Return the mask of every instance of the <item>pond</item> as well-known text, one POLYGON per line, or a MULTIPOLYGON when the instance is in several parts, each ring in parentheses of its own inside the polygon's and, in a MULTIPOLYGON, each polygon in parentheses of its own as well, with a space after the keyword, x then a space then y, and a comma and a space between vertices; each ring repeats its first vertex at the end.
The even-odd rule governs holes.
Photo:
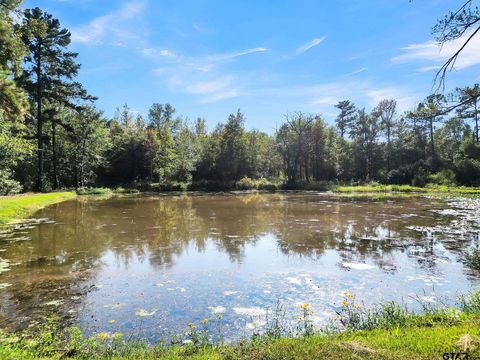
POLYGON ((265 321, 265 313, 273 310, 279 301, 286 310, 286 317, 293 320, 299 315, 299 304, 308 303, 314 311, 314 324, 321 326, 334 316, 346 291, 355 294, 358 300, 370 304, 388 300, 402 302, 415 309, 422 303, 454 303, 457 292, 467 292, 480 285, 480 274, 467 269, 461 261, 463 252, 480 238, 479 199, 446 199, 423 197, 397 197, 387 198, 349 197, 312 193, 274 193, 270 194, 196 194, 175 196, 137 195, 105 198, 83 197, 45 208, 26 221, 0 230, 0 326, 19 330, 39 321, 45 316, 55 314, 65 323, 80 326, 89 335, 101 332, 119 332, 154 342, 184 332, 188 323, 211 319, 205 326, 214 335, 231 341, 248 335, 261 328, 265 321))

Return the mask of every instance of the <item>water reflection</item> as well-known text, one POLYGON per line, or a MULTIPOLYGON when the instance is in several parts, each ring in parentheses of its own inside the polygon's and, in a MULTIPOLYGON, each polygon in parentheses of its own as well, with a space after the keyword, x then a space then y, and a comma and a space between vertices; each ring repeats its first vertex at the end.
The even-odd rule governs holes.
POLYGON ((478 233, 470 232, 459 242, 452 242, 452 237, 439 234, 425 234, 417 230, 450 224, 452 215, 438 213, 447 206, 443 200, 417 197, 390 199, 343 198, 326 195, 293 193, 281 194, 164 196, 130 196, 105 199, 82 198, 49 207, 36 214, 37 219, 49 219, 33 226, 23 226, 3 236, 0 257, 9 261, 10 270, 0 274, 0 283, 12 285, 0 290, 0 325, 25 326, 46 314, 59 313, 63 318, 75 320, 93 332, 110 328, 125 331, 144 331, 154 340, 169 331, 177 331, 180 324, 210 316, 221 308, 231 333, 238 333, 238 328, 247 329, 249 310, 272 305, 279 298, 294 305, 301 300, 315 304, 323 317, 327 317, 343 290, 357 290, 366 301, 377 301, 379 297, 399 299, 433 286, 442 287, 441 296, 465 289, 478 282, 465 274, 462 264, 456 261, 459 253, 478 233))

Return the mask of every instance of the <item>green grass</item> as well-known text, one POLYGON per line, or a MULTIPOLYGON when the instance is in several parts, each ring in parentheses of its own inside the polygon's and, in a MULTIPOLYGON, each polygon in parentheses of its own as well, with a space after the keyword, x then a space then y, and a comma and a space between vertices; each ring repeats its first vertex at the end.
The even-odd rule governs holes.
POLYGON ((454 186, 436 185, 428 185, 425 187, 417 187, 409 185, 392 185, 370 184, 365 185, 343 186, 332 186, 331 191, 338 193, 438 193, 469 194, 480 194, 480 188, 454 186))
POLYGON ((27 359, 71 357, 85 359, 91 358, 106 359, 259 359, 423 359, 442 359, 444 352, 464 352, 468 346, 470 359, 480 355, 480 328, 478 324, 480 318, 470 316, 455 324, 436 324, 420 327, 413 326, 350 332, 330 335, 318 334, 303 337, 269 338, 257 338, 231 345, 208 345, 196 347, 192 345, 166 347, 161 344, 153 347, 143 342, 124 341, 121 335, 109 340, 104 336, 82 340, 76 335, 65 341, 55 337, 53 333, 46 331, 39 333, 33 338, 3 335, 0 339, 0 358, 27 359))
POLYGON ((0 197, 0 224, 4 224, 18 220, 26 217, 43 207, 74 198, 76 196, 74 192, 53 192, 55 193, 37 194, 25 194, 13 196, 0 197))
POLYGON ((58 322, 51 320, 45 324, 18 334, 0 333, 0 358, 20 358, 25 359, 70 357, 80 359, 248 359, 256 360, 297 359, 442 359, 444 353, 457 353, 468 352, 471 359, 480 356, 480 290, 467 295, 459 295, 458 308, 434 308, 426 307, 424 314, 415 314, 393 302, 378 305, 372 308, 356 305, 355 296, 347 293, 337 317, 331 321, 340 321, 343 325, 342 331, 331 329, 322 333, 313 333, 308 326, 313 314, 307 303, 300 306, 304 316, 300 316, 301 331, 294 334, 287 331, 286 336, 276 332, 265 333, 271 335, 258 335, 249 340, 244 340, 234 344, 213 344, 207 333, 190 323, 189 337, 190 344, 165 346, 161 343, 150 347, 146 342, 125 340, 124 335, 101 333, 89 338, 84 338, 78 328, 71 328, 62 332, 58 326, 58 322))

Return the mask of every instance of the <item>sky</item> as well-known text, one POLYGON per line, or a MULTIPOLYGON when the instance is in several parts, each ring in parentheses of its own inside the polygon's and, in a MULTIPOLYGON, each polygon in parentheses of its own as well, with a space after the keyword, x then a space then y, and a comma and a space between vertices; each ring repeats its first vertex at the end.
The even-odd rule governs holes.
MULTIPOLYGON (((458 47, 458 42, 440 48, 432 40, 431 29, 438 19, 459 6, 459 1, 447 0, 198 0, 25 0, 24 7, 39 7, 52 14, 72 33, 71 50, 79 53, 78 60, 82 65, 78 78, 91 94, 98 97, 97 107, 109 117, 125 103, 134 111, 146 116, 152 103, 171 103, 180 115, 192 121, 199 117, 205 117, 209 130, 239 108, 246 114, 246 127, 273 133, 287 112, 301 111, 321 115, 331 124, 339 111, 333 106, 340 100, 348 99, 369 110, 383 98, 396 98, 400 111, 410 109, 433 90, 435 70, 458 47)), ((446 83, 446 90, 480 82, 480 35, 466 49, 446 83)))

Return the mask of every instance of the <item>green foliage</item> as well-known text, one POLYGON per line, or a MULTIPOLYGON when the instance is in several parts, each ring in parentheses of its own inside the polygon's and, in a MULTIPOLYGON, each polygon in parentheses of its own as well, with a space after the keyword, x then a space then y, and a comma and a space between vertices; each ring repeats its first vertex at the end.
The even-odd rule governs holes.
POLYGON ((456 184, 455 173, 450 169, 446 169, 434 174, 429 175, 429 182, 438 185, 453 186, 451 187, 458 185, 456 184))
POLYGON ((383 185, 376 183, 371 183, 368 185, 342 186, 333 187, 333 191, 341 193, 358 192, 374 193, 381 192, 396 192, 411 193, 418 192, 422 193, 423 192, 427 192, 427 189, 408 185, 383 185))
POLYGON ((252 179, 248 177, 244 177, 235 183, 235 188, 238 190, 259 190, 274 191, 278 189, 278 185, 262 177, 263 178, 256 179, 252 179))
POLYGON ((137 189, 129 188, 118 187, 113 190, 113 193, 118 194, 135 194, 141 192, 137 189))
POLYGON ((480 247, 476 247, 472 249, 472 250, 465 254, 465 261, 468 267, 475 270, 480 270, 480 247))
POLYGON ((0 170, 0 195, 7 195, 16 194, 20 192, 21 192, 22 188, 21 184, 17 181, 16 181, 11 178, 11 173, 7 170, 0 170))
POLYGON ((79 329, 73 327, 62 332, 57 319, 51 319, 19 334, 0 333, 0 357, 30 359, 38 358, 65 357, 80 359, 100 358, 117 359, 268 359, 298 358, 303 359, 318 358, 319 354, 325 358, 396 359, 417 359, 436 358, 444 352, 469 352, 469 358, 480 355, 477 339, 480 335, 478 324, 480 312, 480 295, 479 291, 459 298, 460 309, 453 308, 429 308, 425 314, 413 314, 398 304, 390 302, 369 307, 356 304, 354 296, 347 293, 336 318, 331 321, 341 326, 321 332, 314 331, 312 324, 313 311, 308 304, 301 304, 297 326, 292 330, 284 320, 284 312, 281 306, 277 306, 272 318, 267 320, 267 331, 263 334, 255 334, 251 340, 244 340, 234 344, 214 343, 206 329, 209 320, 205 319, 199 324, 189 324, 184 336, 186 341, 181 345, 164 346, 161 342, 151 347, 144 341, 127 339, 123 333, 99 333, 88 338, 84 337, 79 329))
POLYGON ((102 195, 111 194, 112 192, 113 191, 107 188, 78 188, 76 191, 77 195, 102 195))
POLYGON ((340 309, 337 312, 337 316, 334 320, 340 324, 342 330, 355 331, 363 330, 384 329, 389 329, 397 327, 404 327, 415 316, 405 308, 394 302, 388 302, 370 307, 366 307, 362 304, 357 304, 355 300, 355 296, 345 292, 345 298, 342 302, 340 309))
POLYGON ((476 315, 480 314, 480 289, 478 289, 468 294, 459 294, 458 299, 458 304, 461 311, 467 314, 476 314, 476 315))
MULTIPOLYGON (((410 185, 416 188, 357 188, 356 191, 415 191, 430 184, 436 185, 435 191, 446 191, 455 186, 480 186, 479 103, 479 84, 458 88, 447 98, 456 104, 452 109, 447 107, 446 96, 440 94, 430 95, 412 111, 398 115, 396 99, 383 99, 370 111, 359 109, 349 100, 340 101, 336 106, 338 113, 334 126, 329 125, 318 115, 299 112, 287 114, 274 135, 245 128, 245 115, 239 110, 208 132, 205 119, 199 118, 193 123, 179 116, 171 104, 154 103, 149 110, 147 121, 124 105, 109 121, 89 102, 95 100, 75 78, 79 70, 76 53, 69 51, 71 34, 51 15, 38 8, 19 11, 20 0, 1 0, 0 15, 0 153, 1 184, 0 189, 3 193, 36 189, 115 187, 150 189, 157 191, 196 189, 213 190, 243 189, 274 190, 280 187, 288 189, 327 190, 337 183, 352 184, 374 181, 389 185, 410 185)), ((354 191, 340 187, 335 191, 354 191)))

